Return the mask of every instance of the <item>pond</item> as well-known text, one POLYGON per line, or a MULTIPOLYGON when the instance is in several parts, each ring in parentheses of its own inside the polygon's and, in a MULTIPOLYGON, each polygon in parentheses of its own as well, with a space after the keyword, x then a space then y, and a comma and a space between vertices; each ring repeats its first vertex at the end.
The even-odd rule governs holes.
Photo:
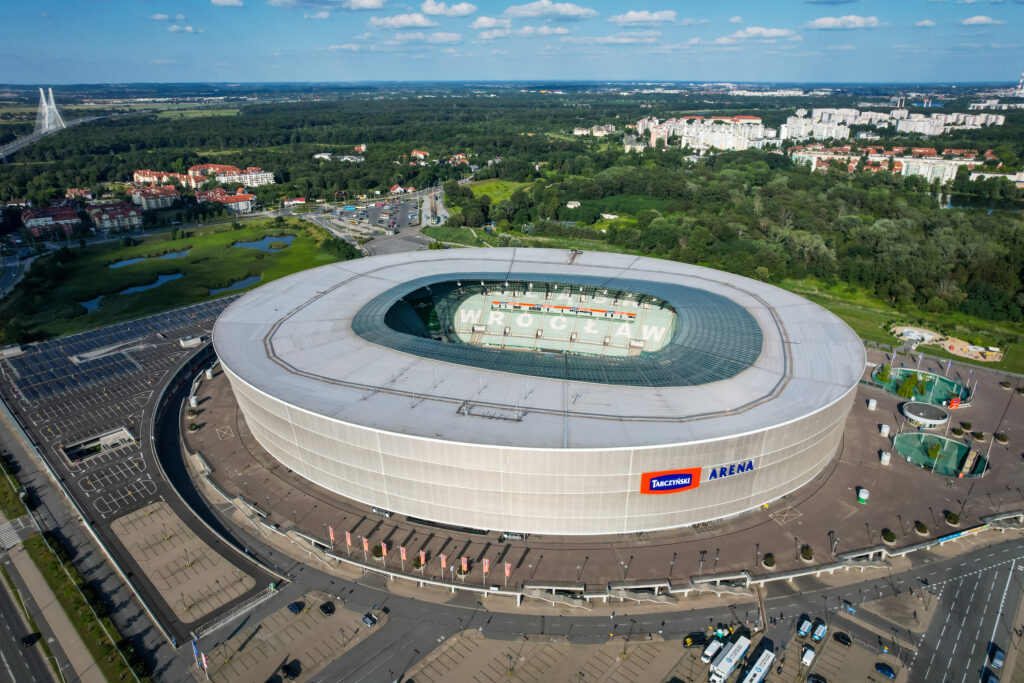
MULTIPOLYGON (((172 274, 163 274, 159 275, 156 281, 150 284, 130 287, 119 291, 117 295, 131 294, 140 292, 155 288, 167 282, 179 279, 183 277, 183 273, 174 273, 172 274)), ((105 295, 101 295, 90 300, 78 302, 89 312, 96 310, 105 295)))
POLYGON ((947 194, 939 194, 938 199, 940 209, 981 209, 990 214, 997 210, 1004 211, 1024 211, 1024 202, 992 200, 969 195, 947 194))
POLYGON ((208 294, 213 295, 228 291, 242 289, 257 283, 261 280, 261 275, 254 275, 232 283, 226 287, 210 289, 208 294))
MULTIPOLYGON (((116 262, 107 267, 113 269, 124 267, 149 260, 150 257, 137 257, 116 262)), ((187 249, 182 251, 170 252, 162 255, 156 258, 165 259, 171 259, 182 258, 188 255, 189 250, 187 249)))
POLYGON ((279 248, 272 248, 270 245, 274 243, 284 243, 289 247, 296 236, 292 235, 280 235, 278 236, 268 236, 256 241, 240 242, 236 242, 231 246, 252 249, 256 249, 266 252, 276 252, 282 250, 279 248))

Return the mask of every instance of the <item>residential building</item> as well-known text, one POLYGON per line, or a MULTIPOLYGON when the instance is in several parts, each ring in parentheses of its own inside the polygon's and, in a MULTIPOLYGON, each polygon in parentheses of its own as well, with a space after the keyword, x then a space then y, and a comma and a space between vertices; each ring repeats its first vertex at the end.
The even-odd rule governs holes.
POLYGON ((191 178, 187 175, 178 173, 158 171, 154 171, 147 169, 133 171, 133 183, 141 185, 146 184, 157 185, 167 183, 177 182, 184 186, 192 186, 191 178))
POLYGON ((133 190, 130 195, 133 203, 140 206, 144 211, 169 208, 173 205, 175 201, 180 199, 180 194, 176 187, 172 185, 160 185, 148 187, 138 188, 133 190))
POLYGON ((295 198, 285 199, 283 202, 283 206, 286 207, 301 205, 305 205, 307 200, 303 197, 299 197, 295 198))
POLYGON ((255 205, 256 196, 252 194, 247 193, 241 188, 234 194, 229 193, 221 187, 218 187, 208 191, 199 191, 196 196, 198 202, 208 202, 220 204, 226 208, 229 213, 236 214, 250 213, 253 209, 255 205))
POLYGON ((273 173, 266 171, 259 167, 249 167, 244 170, 234 166, 217 164, 203 164, 189 168, 188 174, 192 178, 191 183, 196 188, 210 179, 210 175, 220 183, 239 183, 248 188, 276 183, 273 173))
POLYGON ((115 202, 110 204, 100 205, 89 205, 86 210, 97 229, 106 230, 121 230, 142 227, 142 216, 141 209, 123 202, 115 202))
POLYGON ((978 179, 1004 178, 1013 183, 1019 188, 1024 189, 1024 170, 1012 175, 997 173, 973 172, 969 175, 972 182, 978 179))
POLYGON ((417 159, 424 160, 430 156, 429 152, 420 150, 414 150, 411 152, 411 156, 417 159))
POLYGON ((44 234, 59 228, 66 235, 70 235, 76 226, 80 224, 80 218, 77 212, 69 207, 49 207, 47 208, 26 208, 21 213, 22 223, 34 237, 39 238, 44 234))

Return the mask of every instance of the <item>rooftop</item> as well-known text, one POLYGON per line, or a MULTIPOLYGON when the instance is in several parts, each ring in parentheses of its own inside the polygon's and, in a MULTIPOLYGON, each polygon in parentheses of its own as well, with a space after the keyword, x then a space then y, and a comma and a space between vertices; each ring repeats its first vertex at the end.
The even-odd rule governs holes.
POLYGON ((218 354, 229 370, 251 386, 307 411, 379 430, 447 441, 527 448, 628 448, 715 439, 767 429, 828 407, 855 387, 864 369, 864 347, 846 324, 817 305, 775 287, 735 275, 681 263, 615 254, 536 249, 462 249, 387 255, 332 264, 273 281, 235 301, 218 319, 213 337, 218 354), (397 301, 430 283, 460 281, 560 283, 613 288, 654 297, 672 308, 678 320, 669 342, 659 351, 634 357, 600 358, 450 344, 396 329, 383 318, 397 301), (550 371, 561 363, 563 374, 550 371))

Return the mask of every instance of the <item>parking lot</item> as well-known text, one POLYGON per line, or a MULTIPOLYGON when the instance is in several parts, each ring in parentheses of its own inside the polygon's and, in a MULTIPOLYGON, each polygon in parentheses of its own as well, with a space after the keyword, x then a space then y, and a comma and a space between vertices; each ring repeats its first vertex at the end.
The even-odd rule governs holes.
POLYGON ((232 299, 227 297, 67 337, 26 345, 21 355, 0 359, 0 395, 77 503, 85 518, 103 539, 164 626, 180 642, 187 640, 187 624, 204 617, 212 618, 248 593, 274 579, 232 553, 223 556, 223 544, 205 529, 180 502, 161 473, 149 429, 150 417, 157 408, 157 393, 169 377, 193 351, 181 347, 177 340, 189 336, 209 336, 216 317, 232 299), (160 506, 167 526, 178 525, 177 539, 191 542, 196 576, 178 581, 167 576, 161 563, 172 555, 149 558, 133 542, 133 527, 139 527, 138 514, 152 513, 154 505, 160 506), (223 583, 213 599, 197 572, 219 567, 213 579, 223 583))

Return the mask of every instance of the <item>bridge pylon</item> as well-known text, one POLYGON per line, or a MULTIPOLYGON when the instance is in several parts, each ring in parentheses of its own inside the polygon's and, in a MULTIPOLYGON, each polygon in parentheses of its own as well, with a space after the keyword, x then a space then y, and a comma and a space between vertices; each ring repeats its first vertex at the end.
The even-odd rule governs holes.
POLYGON ((53 95, 52 88, 48 88, 48 98, 43 88, 39 88, 40 98, 39 106, 34 131, 36 133, 43 133, 65 128, 66 125, 55 104, 53 95))

